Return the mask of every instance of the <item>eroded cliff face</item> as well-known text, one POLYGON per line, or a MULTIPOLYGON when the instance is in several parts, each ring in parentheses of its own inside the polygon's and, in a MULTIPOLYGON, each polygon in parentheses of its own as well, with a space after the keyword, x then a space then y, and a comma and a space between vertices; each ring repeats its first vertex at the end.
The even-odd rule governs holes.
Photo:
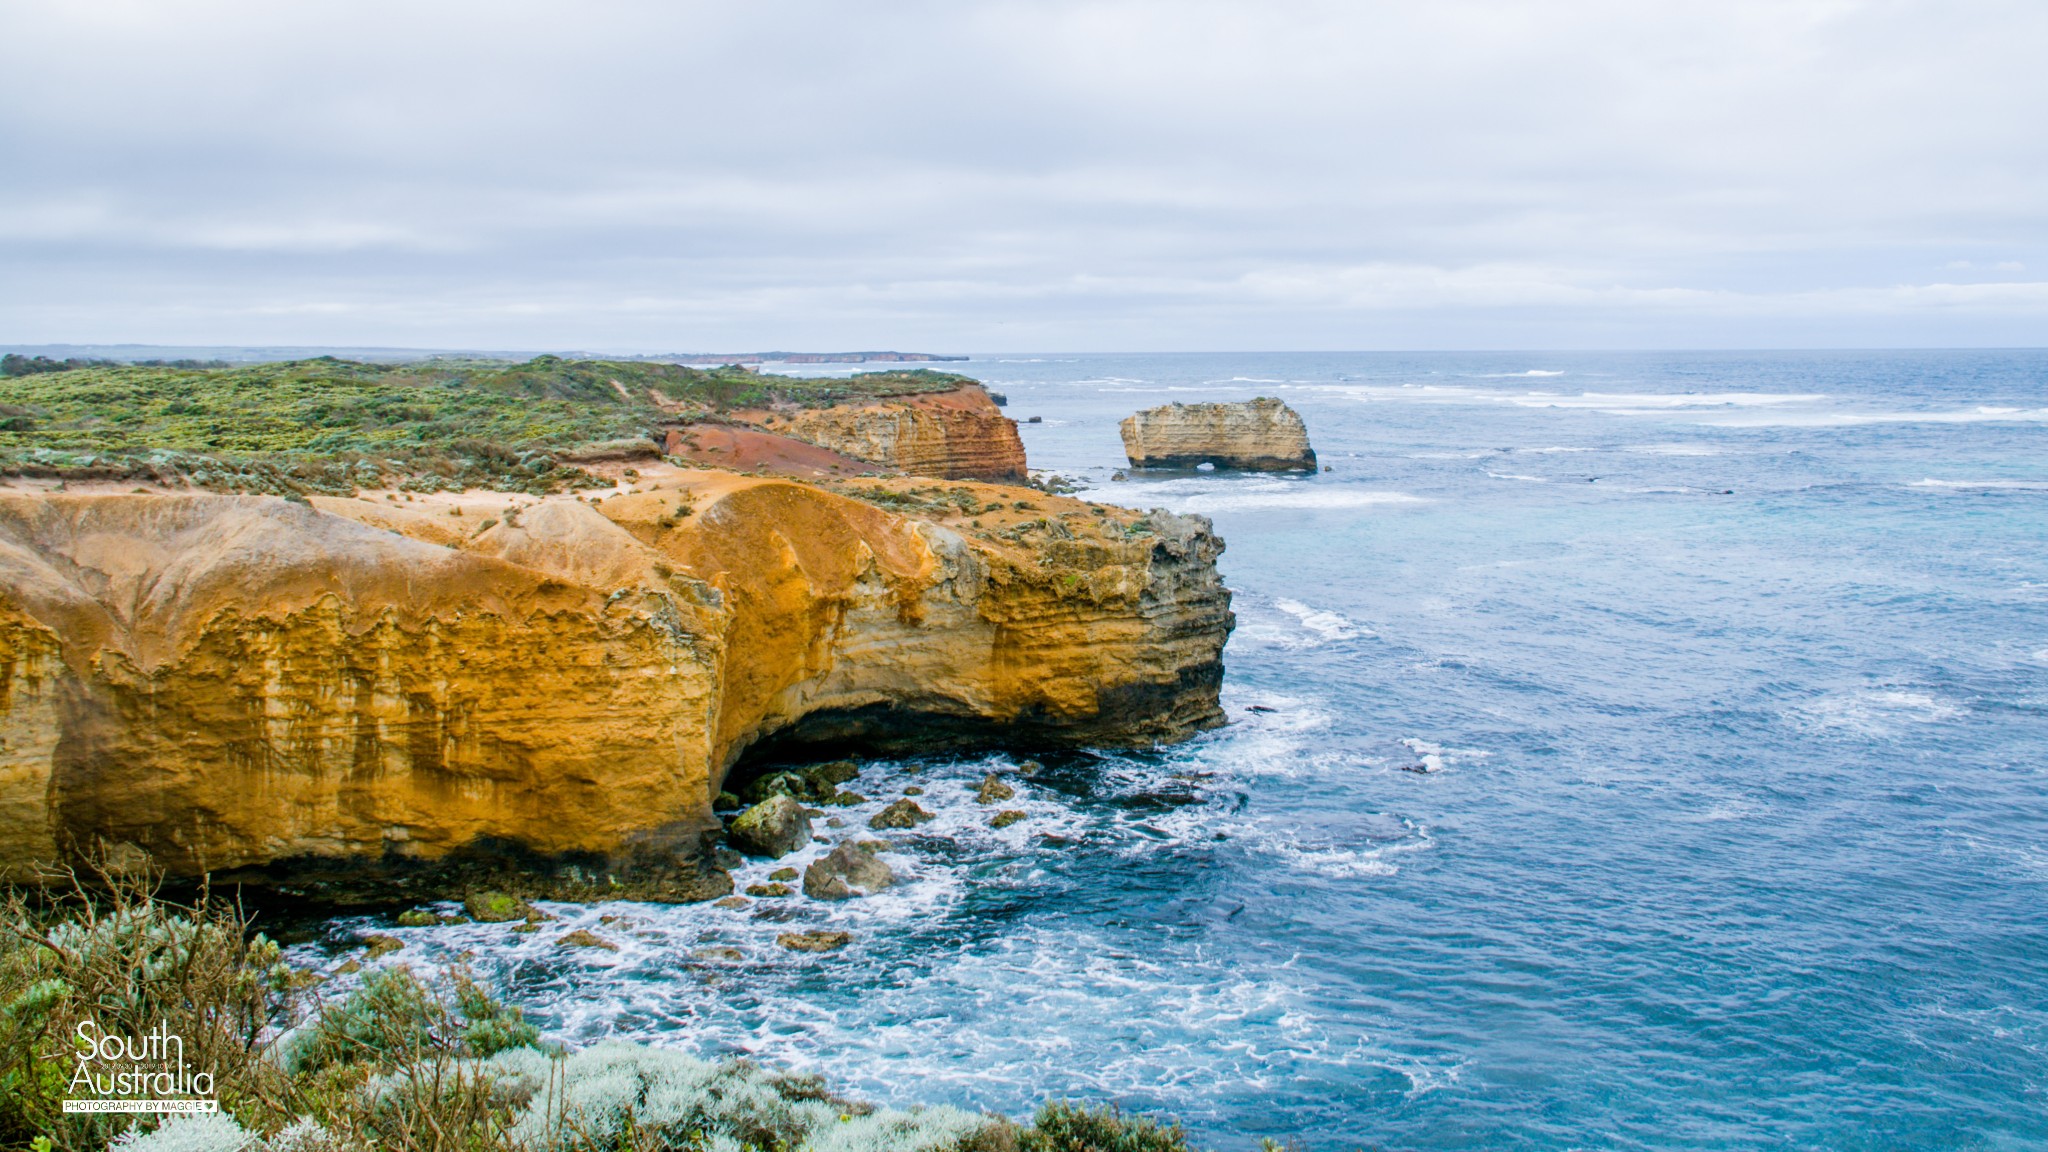
POLYGON ((1215 723, 1229 601, 1213 566, 1221 546, 1201 520, 1133 515, 1043 496, 1035 509, 984 512, 1015 489, 950 484, 942 498, 898 480, 847 495, 782 480, 670 468, 659 488, 595 502, 469 495, 409 503, 316 498, 316 508, 266 497, 49 495, 0 497, 0 870, 14 878, 96 841, 141 848, 175 876, 208 872, 290 881, 343 875, 369 891, 507 861, 558 879, 564 890, 686 900, 725 891, 696 859, 713 798, 736 759, 761 740, 923 743, 948 737, 1123 745, 1173 739, 1215 723))
POLYGON ((904 473, 952 479, 1021 480, 1028 476, 1024 450, 1014 422, 1002 415, 983 387, 971 384, 950 392, 893 397, 783 413, 759 413, 756 422, 765 429, 904 473))
POLYGON ((1121 421, 1120 428, 1129 464, 1141 468, 1194 468, 1206 463, 1218 468, 1259 471, 1315 470, 1316 458, 1301 417, 1279 399, 1264 397, 1241 403, 1170 404, 1137 413, 1121 421))

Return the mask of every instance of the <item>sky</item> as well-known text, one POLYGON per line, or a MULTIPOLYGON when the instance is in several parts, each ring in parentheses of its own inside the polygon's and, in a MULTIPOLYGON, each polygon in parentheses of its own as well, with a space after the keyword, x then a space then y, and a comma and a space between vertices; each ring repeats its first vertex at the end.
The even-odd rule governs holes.
POLYGON ((654 352, 793 350, 1063 351, 2048 346, 2048 4, 2037 0, 1124 0, 397 2, 378 0, 4 0, 0 24, 0 342, 359 345, 654 352))

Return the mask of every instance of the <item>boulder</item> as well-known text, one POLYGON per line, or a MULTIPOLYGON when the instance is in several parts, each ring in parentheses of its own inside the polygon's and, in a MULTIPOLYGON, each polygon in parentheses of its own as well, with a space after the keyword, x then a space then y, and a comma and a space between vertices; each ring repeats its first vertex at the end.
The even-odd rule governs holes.
POLYGON ((807 867, 803 875, 803 887, 805 894, 815 899, 838 900, 870 894, 893 884, 897 878, 889 866, 877 859, 872 850, 856 843, 841 843, 828 854, 807 867))
POLYGON ((799 804, 788 795, 777 794, 749 808, 733 821, 727 837, 734 847, 751 854, 773 858, 782 856, 810 842, 812 835, 810 821, 799 804))
POLYGON ((877 829, 908 829, 929 821, 935 817, 908 798, 897 800, 869 820, 869 827, 877 829))
POLYGON ((813 931, 778 934, 776 944, 793 951, 812 952, 830 952, 846 946, 852 939, 851 934, 843 931, 813 931))
POLYGON ((1001 780, 997 774, 990 773, 985 776, 976 793, 976 802, 985 805, 1014 798, 1015 793, 1013 788, 1001 780))
POLYGON ((1009 809, 998 812, 990 821, 990 827, 997 829, 1002 829, 1025 819, 1027 814, 1020 810, 1009 809))
POLYGON ((811 792, 810 782, 802 773, 791 771, 782 771, 765 775, 748 783, 739 794, 744 803, 759 803, 777 795, 785 795, 800 799, 808 798, 811 792))
POLYGON ((464 909, 470 918, 480 923, 493 923, 527 919, 536 915, 536 910, 523 899, 500 892, 485 891, 469 895, 464 902, 464 909))
POLYGON ((593 948, 613 952, 618 951, 618 946, 586 930, 579 929, 566 934, 557 941, 557 947, 593 948))
POLYGON ((381 934, 370 934, 361 938, 366 947, 366 959, 374 960, 384 955, 401 950, 404 946, 403 942, 392 936, 381 934))
POLYGON ((816 792, 829 796, 835 787, 858 778, 859 768, 852 760, 839 760, 812 766, 803 770, 802 774, 816 792))

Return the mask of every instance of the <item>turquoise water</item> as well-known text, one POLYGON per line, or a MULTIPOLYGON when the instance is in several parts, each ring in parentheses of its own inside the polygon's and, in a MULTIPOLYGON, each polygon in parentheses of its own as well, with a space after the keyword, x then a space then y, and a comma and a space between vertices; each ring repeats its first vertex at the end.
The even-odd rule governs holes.
POLYGON ((799 901, 766 920, 712 908, 558 907, 574 926, 621 914, 620 953, 575 957, 497 926, 405 930, 415 958, 463 949, 560 1037, 624 1036, 811 1066, 872 1097, 1024 1111, 1045 1097, 1087 1096, 1171 1111, 1219 1150, 1271 1133, 1316 1149, 2048 1148, 2048 358, 2048 352, 2046 353, 983 356, 965 368, 1008 394, 1034 464, 1084 481, 1090 498, 1211 515, 1241 622, 1227 653, 1229 727, 1160 753, 1060 758, 1022 788, 1028 822, 991 832, 965 786, 1008 758, 880 764, 856 787, 879 798, 914 780, 940 816, 897 861, 914 881, 887 895, 832 908, 799 901), (1304 414, 1328 473, 1292 478, 1204 474, 1117 483, 1117 419, 1140 406, 1280 395, 1304 414), (832 957, 791 957, 768 942, 786 920, 849 927, 857 943, 832 957))

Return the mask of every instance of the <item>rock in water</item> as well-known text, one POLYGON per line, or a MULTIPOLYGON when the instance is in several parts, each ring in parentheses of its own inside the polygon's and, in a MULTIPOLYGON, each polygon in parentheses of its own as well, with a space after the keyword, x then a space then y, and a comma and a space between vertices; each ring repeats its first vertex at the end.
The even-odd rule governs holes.
POLYGON ((773 773, 751 782, 742 792, 742 801, 746 803, 758 803, 776 795, 785 795, 803 799, 811 795, 810 783, 803 774, 791 771, 773 773))
POLYGON ((858 766, 851 760, 840 760, 813 766, 804 770, 802 774, 810 786, 813 795, 821 798, 831 796, 836 788, 857 778, 859 771, 858 766))
POLYGON ((780 857, 810 842, 812 835, 810 822, 801 805, 788 795, 778 794, 748 809, 735 819, 728 833, 729 841, 742 851, 761 856, 780 857))
POLYGON ((777 944, 792 951, 815 952, 825 952, 837 950, 851 942, 852 934, 842 931, 815 931, 779 934, 776 938, 777 944))
POLYGON ((1027 818, 1027 814, 1020 810, 1011 809, 1000 811, 990 822, 990 827, 997 829, 1002 829, 1027 818))
POLYGON ((898 799, 869 820, 869 827, 877 829, 907 829, 932 820, 934 816, 909 799, 898 799))
POLYGON ((394 937, 381 934, 371 934, 361 938, 367 947, 366 958, 373 960, 390 953, 402 950, 404 946, 403 942, 394 937))
POLYGON ((618 951, 618 946, 586 930, 579 929, 566 934, 557 941, 557 947, 593 948, 613 952, 618 951))
POLYGON ((464 904, 465 912, 474 920, 481 923, 494 923, 525 919, 536 911, 526 901, 504 893, 487 891, 473 894, 466 898, 464 904))
POLYGON ((1254 471, 1315 471, 1316 459, 1301 417, 1279 399, 1262 397, 1248 402, 1183 404, 1176 403, 1142 411, 1122 420, 1120 428, 1129 464, 1137 468, 1190 469, 1206 463, 1218 468, 1254 471))
POLYGON ((878 860, 870 849, 855 843, 840 843, 832 852, 809 865, 802 876, 804 893, 814 899, 839 900, 873 893, 894 883, 896 878, 892 870, 884 863, 878 860))
POLYGON ((1013 788, 1004 782, 994 773, 988 773, 982 781, 976 795, 976 802, 985 805, 1013 798, 1015 794, 1013 788))

